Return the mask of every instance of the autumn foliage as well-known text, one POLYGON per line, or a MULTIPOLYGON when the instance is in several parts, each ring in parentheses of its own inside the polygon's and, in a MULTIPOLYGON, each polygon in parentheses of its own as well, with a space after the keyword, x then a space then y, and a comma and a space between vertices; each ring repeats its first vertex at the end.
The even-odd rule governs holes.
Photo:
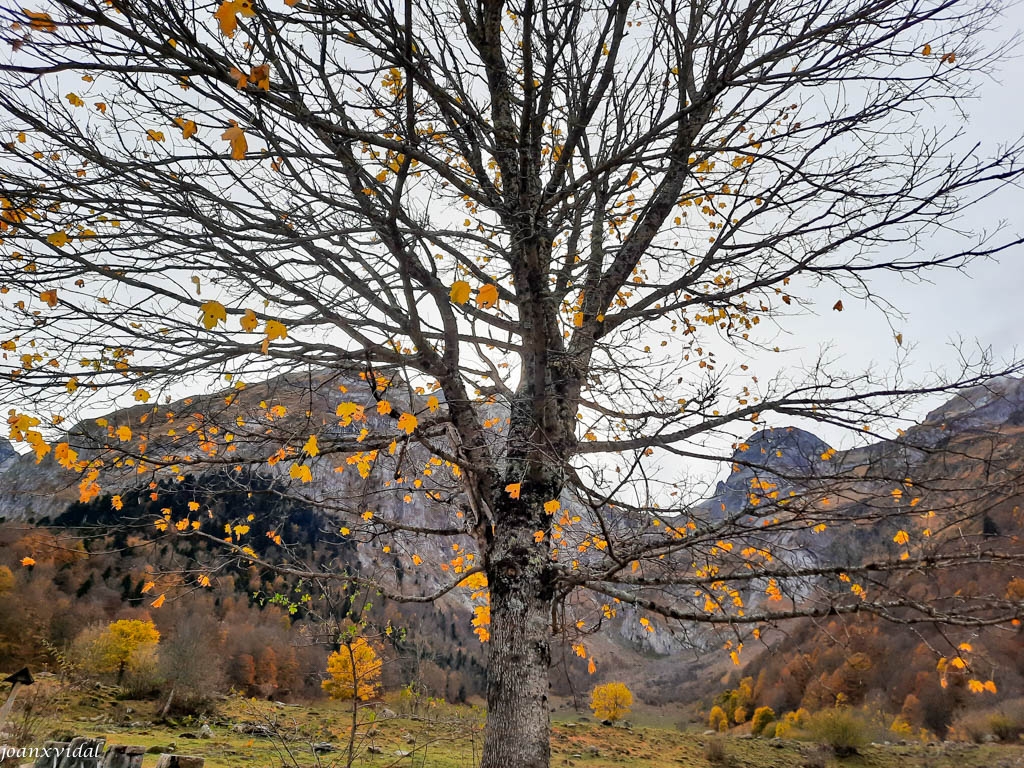
MULTIPOLYGON (((601 668, 588 635, 627 609, 651 636, 670 625, 730 628, 722 652, 736 664, 763 627, 796 616, 876 615, 889 620, 1004 623, 1024 616, 1020 601, 965 590, 921 603, 902 576, 912 567, 973 568, 980 556, 976 540, 948 534, 962 525, 963 494, 942 500, 911 465, 921 451, 892 428, 914 397, 961 390, 1022 367, 966 357, 957 371, 919 384, 902 370, 904 336, 898 327, 873 340, 893 364, 849 373, 826 359, 782 360, 777 335, 793 311, 833 318, 858 303, 883 308, 891 278, 997 255, 1017 243, 1011 234, 961 226, 966 214, 1024 178, 1024 143, 960 148, 959 104, 992 61, 976 44, 994 17, 958 3, 819 2, 599 3, 220 1, 187 6, 175 0, 50 0, 44 8, 0 7, 6 44, 0 69, 0 135, 5 166, 0 211, 0 388, 11 440, 88 504, 101 500, 116 512, 142 505, 145 526, 162 540, 191 538, 235 561, 317 585, 326 578, 416 604, 462 593, 474 604, 473 631, 487 645, 489 715, 481 765, 545 768, 549 762, 548 674, 552 666, 552 622, 592 673, 601 668), (261 559, 257 535, 280 547, 287 538, 252 512, 215 516, 210 493, 182 507, 165 499, 188 484, 240 483, 255 476, 275 493, 324 512, 337 547, 351 547, 376 568, 355 574, 333 557, 297 565, 281 551, 261 559), (881 454, 850 468, 833 447, 792 468, 731 448, 803 417, 847 432, 853 442, 884 431, 881 454), (734 505, 700 506, 689 462, 717 471, 720 461, 750 474, 734 505), (838 542, 866 526, 881 532, 877 547, 844 553, 838 542), (805 556, 813 536, 836 545, 827 564, 805 556), (838 488, 817 482, 836 466, 838 488)), ((147 608, 161 611, 187 590, 211 590, 217 571, 209 557, 173 581, 153 572, 142 588, 147 608)), ((281 674, 282 659, 251 653, 257 686, 281 674)), ((998 470, 978 475, 977 498, 1009 477, 998 470)), ((1015 554, 985 554, 992 569, 1020 566, 1015 554)), ((948 653, 950 685, 967 661, 948 653)), ((861 670, 850 666, 838 682, 855 689, 861 670)), ((20 567, 38 569, 44 554, 28 551, 20 567)), ((289 612, 295 603, 282 589, 275 597, 289 612)))
POLYGON ((592 690, 590 706, 596 718, 603 720, 616 721, 625 718, 630 712, 633 702, 633 694, 623 682, 610 682, 596 687, 592 690))
POLYGON ((346 642, 328 657, 327 668, 328 678, 322 682, 322 686, 331 698, 349 700, 356 698, 365 702, 378 693, 382 667, 382 661, 371 645, 363 638, 358 636, 346 642))

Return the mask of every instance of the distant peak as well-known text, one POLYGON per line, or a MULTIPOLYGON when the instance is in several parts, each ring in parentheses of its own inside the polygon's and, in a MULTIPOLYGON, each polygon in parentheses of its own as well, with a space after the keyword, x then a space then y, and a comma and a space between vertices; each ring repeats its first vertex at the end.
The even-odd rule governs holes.
POLYGON ((806 466, 829 448, 828 444, 812 433, 794 426, 787 427, 767 427, 751 435, 738 445, 733 455, 733 459, 768 467, 777 466, 806 466))
POLYGON ((929 413, 922 424, 926 426, 944 425, 961 430, 987 426, 995 426, 1007 423, 1021 423, 1024 419, 1024 379, 1000 375, 980 385, 962 390, 945 403, 929 413))

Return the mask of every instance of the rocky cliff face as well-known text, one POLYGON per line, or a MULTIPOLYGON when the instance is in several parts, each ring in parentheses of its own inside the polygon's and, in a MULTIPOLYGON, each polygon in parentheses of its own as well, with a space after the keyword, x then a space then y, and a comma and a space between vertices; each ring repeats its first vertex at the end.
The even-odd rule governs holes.
POLYGON ((17 453, 7 439, 0 438, 0 475, 5 472, 8 467, 17 459, 17 453))

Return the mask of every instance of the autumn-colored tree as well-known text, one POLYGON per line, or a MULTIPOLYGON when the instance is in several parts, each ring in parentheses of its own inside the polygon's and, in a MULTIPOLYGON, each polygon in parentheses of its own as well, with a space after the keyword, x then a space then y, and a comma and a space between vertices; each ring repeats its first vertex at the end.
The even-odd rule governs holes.
POLYGON ((356 735, 359 724, 358 715, 359 704, 377 695, 383 665, 382 660, 372 646, 365 638, 350 631, 344 638, 340 648, 328 657, 327 670, 330 677, 322 682, 322 686, 332 698, 350 701, 350 718, 346 765, 351 766, 356 758, 356 735))
POLYGON ((708 728, 722 732, 729 730, 729 717, 721 706, 715 704, 709 713, 708 728))
POLYGON ((101 631, 92 643, 92 658, 97 672, 106 673, 115 673, 119 685, 124 679, 125 673, 132 665, 141 661, 155 650, 160 639, 160 634, 153 622, 149 620, 123 619, 111 623, 101 631))
POLYGON ((278 687, 278 672, 277 655, 273 648, 268 647, 261 650, 255 661, 255 683, 262 688, 268 694, 278 687))
POLYGON ((382 668, 382 661, 371 645, 362 637, 357 636, 329 656, 327 670, 330 677, 322 682, 322 687, 332 698, 346 700, 357 699, 365 701, 373 697, 377 694, 382 668))
MULTIPOLYGON (((997 2, 837 0, 654 2, 247 0, 48 0, 43 7, 0 7, 7 43, 0 71, 0 132, 5 154, 0 217, 0 399, 9 404, 10 439, 73 474, 85 500, 108 491, 116 511, 128 495, 147 500, 159 535, 201 537, 230 555, 294 579, 336 580, 420 603, 465 588, 475 604, 474 631, 490 645, 483 768, 544 768, 550 763, 548 681, 552 636, 563 635, 597 668, 585 636, 628 606, 648 633, 666 622, 728 627, 735 661, 760 625, 804 615, 875 614, 894 621, 986 625, 1024 616, 1022 601, 961 588, 923 601, 904 587, 919 568, 1019 567, 1017 556, 995 551, 964 488, 942 501, 942 477, 910 477, 915 458, 942 445, 896 439, 895 425, 914 396, 962 390, 1001 371, 981 358, 944 378, 913 383, 901 369, 903 335, 883 339, 895 360, 891 370, 846 371, 824 359, 809 365, 768 362, 790 311, 836 313, 855 302, 884 308, 888 280, 1001 253, 1020 239, 986 227, 969 232, 962 215, 1020 180, 1022 145, 1012 142, 989 153, 960 138, 959 102, 995 60, 978 42, 997 18, 997 2), (186 513, 160 503, 161 491, 188 476, 224 481, 248 472, 329 516, 340 543, 373 551, 377 574, 258 559, 246 516, 215 530, 197 500, 186 513), (892 439, 854 468, 825 448, 809 462, 775 465, 777 427, 798 418, 892 439), (727 460, 745 480, 737 505, 707 508, 680 462, 727 460), (810 534, 847 542, 862 523, 887 536, 871 557, 838 549, 833 562, 816 562, 792 542, 810 534), (416 593, 392 559, 424 571, 416 593), (127 402, 135 406, 116 417, 95 415, 127 402)), ((1011 486, 1018 472, 997 470, 972 476, 1011 486)))
POLYGON ((633 703, 633 694, 623 682, 611 682, 593 687, 590 705, 595 717, 601 720, 617 721, 626 717, 630 711, 633 703))

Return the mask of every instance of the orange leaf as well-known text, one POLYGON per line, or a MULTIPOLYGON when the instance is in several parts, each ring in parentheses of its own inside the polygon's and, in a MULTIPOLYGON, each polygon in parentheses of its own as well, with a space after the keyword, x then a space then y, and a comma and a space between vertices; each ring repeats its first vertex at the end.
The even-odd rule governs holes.
POLYGON ((229 141, 231 149, 231 157, 235 160, 244 160, 248 149, 247 142, 243 129, 235 123, 222 134, 222 139, 229 141))
POLYGON ((521 490, 521 483, 513 483, 506 486, 504 490, 509 494, 512 499, 519 499, 521 490))
POLYGON ((269 64, 263 64, 251 68, 249 78, 249 82, 255 85, 259 88, 265 91, 270 91, 270 68, 269 64))
POLYGON ((160 608, 164 604, 165 600, 165 594, 161 594, 151 603, 151 607, 156 608, 160 608))
POLYGON ((23 11, 30 20, 30 26, 31 30, 53 33, 57 32, 57 27, 49 13, 32 11, 24 8, 23 11))
POLYGON ((176 117, 173 121, 175 125, 182 130, 182 138, 187 140, 197 133, 197 126, 195 122, 191 120, 187 120, 181 117, 176 117))
POLYGON ((480 288, 476 300, 478 307, 485 309, 497 306, 499 299, 497 286, 493 284, 489 284, 480 288))
POLYGON ((228 75, 236 81, 236 89, 244 89, 248 83, 248 79, 245 73, 244 73, 236 67, 232 67, 228 75))
POLYGON ((254 331, 258 324, 258 320, 254 311, 248 308, 240 320, 240 324, 243 330, 247 332, 251 332, 254 331))

